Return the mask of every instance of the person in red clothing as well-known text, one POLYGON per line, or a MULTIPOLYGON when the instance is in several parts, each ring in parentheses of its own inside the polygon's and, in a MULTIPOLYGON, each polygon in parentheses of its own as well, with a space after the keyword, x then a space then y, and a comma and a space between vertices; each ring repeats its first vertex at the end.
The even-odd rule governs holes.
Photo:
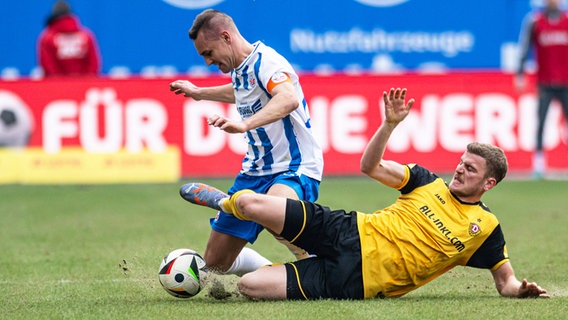
POLYGON ((517 85, 521 90, 526 85, 523 76, 524 68, 530 49, 534 48, 537 67, 538 105, 538 121, 535 154, 533 160, 533 173, 535 178, 541 178, 545 172, 546 162, 543 151, 543 135, 546 117, 551 101, 555 98, 561 103, 566 120, 568 117, 568 12, 562 11, 560 7, 562 0, 546 0, 545 8, 531 16, 531 20, 527 25, 521 36, 522 41, 521 58, 517 75, 517 85))
POLYGON ((47 18, 46 27, 42 32, 38 41, 38 52, 39 62, 44 72, 45 77, 64 76, 97 76, 100 71, 101 60, 97 42, 93 33, 88 29, 81 25, 78 17, 72 14, 69 4, 64 1, 58 1, 54 4, 51 15, 47 18))

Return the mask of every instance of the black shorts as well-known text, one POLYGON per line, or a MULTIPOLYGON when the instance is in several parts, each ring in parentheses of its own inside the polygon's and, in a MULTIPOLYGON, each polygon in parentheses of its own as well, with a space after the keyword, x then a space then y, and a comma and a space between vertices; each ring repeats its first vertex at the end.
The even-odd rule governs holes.
POLYGON ((356 212, 346 212, 342 210, 336 210, 332 211, 327 207, 305 201, 287 200, 285 224, 281 235, 290 242, 318 256, 286 264, 287 282, 287 298, 291 300, 317 299, 322 298, 345 299, 364 299, 361 251, 356 212))

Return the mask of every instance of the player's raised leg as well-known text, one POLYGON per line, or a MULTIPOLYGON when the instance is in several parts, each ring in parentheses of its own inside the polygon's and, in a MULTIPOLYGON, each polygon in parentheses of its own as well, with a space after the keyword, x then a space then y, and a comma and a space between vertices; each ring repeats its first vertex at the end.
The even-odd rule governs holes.
POLYGON ((281 233, 283 229, 285 219, 287 198, 277 196, 265 195, 252 192, 240 193, 240 192, 233 195, 225 205, 233 209, 233 214, 239 218, 254 221, 277 234, 281 233))
MULTIPOLYGON (((291 186, 281 183, 276 183, 270 187, 267 193, 269 195, 278 196, 295 200, 299 200, 299 197, 296 191, 291 186)), ((281 236, 277 234, 273 231, 268 228, 266 229, 274 236, 277 241, 286 246, 291 253, 295 256, 297 260, 301 260, 310 257, 310 254, 305 250, 299 247, 292 244, 281 236)))
POLYGON ((230 197, 221 190, 203 183, 195 182, 185 184, 180 188, 179 192, 181 197, 185 199, 185 200, 194 204, 210 207, 211 208, 220 211, 229 212, 223 207, 222 202, 230 197))
POLYGON ((180 195, 186 200, 192 203, 212 208, 221 211, 234 214, 238 219, 254 221, 278 234, 282 231, 284 223, 286 204, 287 199, 279 196, 264 195, 253 192, 249 190, 242 190, 236 193, 231 197, 217 188, 201 183, 190 183, 183 185, 180 189, 180 195))

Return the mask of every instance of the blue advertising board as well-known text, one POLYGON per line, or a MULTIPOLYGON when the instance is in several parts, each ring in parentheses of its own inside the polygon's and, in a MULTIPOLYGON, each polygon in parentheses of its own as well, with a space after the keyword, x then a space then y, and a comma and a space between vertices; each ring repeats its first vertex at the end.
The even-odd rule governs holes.
MULTIPOLYGON (((385 72, 460 69, 498 69, 509 71, 515 67, 516 47, 523 18, 538 5, 540 1, 520 0, 470 0, 466 1, 444 0, 345 0, 327 1, 305 0, 145 0, 69 0, 72 9, 84 25, 96 33, 102 57, 103 72, 108 75, 170 75, 176 73, 217 72, 216 68, 206 68, 203 59, 196 53, 187 33, 195 16, 205 8, 213 8, 231 14, 242 34, 251 42, 261 40, 281 53, 300 71, 334 71, 349 72, 366 71, 385 72)), ((36 42, 54 2, 43 0, 19 1, 3 1, 0 5, 0 77, 40 75, 36 55, 36 42)))

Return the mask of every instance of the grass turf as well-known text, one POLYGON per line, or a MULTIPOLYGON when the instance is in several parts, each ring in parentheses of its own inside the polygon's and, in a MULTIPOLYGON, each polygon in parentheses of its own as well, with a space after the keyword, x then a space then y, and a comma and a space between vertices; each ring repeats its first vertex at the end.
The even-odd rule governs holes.
MULTIPOLYGON (((484 200, 500 220, 508 245, 508 250, 518 277, 536 281, 549 290, 552 300, 524 300, 500 298, 494 288, 489 271, 458 267, 427 285, 398 299, 358 301, 260 302, 249 301, 236 294, 225 300, 216 300, 209 295, 207 286, 199 295, 190 299, 177 299, 167 294, 157 281, 157 270, 162 257, 174 248, 187 247, 203 252, 209 232, 208 220, 215 212, 209 209, 188 204, 178 196, 178 184, 72 186, 0 186, 0 319, 148 319, 171 318, 208 319, 327 319, 370 318, 393 319, 487 318, 496 319, 559 319, 568 313, 568 278, 565 273, 568 263, 568 215, 566 208, 568 181, 505 181, 485 196, 484 200)), ((319 202, 334 208, 356 209, 370 213, 393 202, 398 193, 366 178, 333 178, 322 182, 319 202)), ((265 231, 252 247, 273 261, 288 261, 292 256, 265 231)), ((225 190, 232 181, 223 179, 202 180, 225 190)), ((234 290, 235 277, 222 277, 229 291, 234 290)))

